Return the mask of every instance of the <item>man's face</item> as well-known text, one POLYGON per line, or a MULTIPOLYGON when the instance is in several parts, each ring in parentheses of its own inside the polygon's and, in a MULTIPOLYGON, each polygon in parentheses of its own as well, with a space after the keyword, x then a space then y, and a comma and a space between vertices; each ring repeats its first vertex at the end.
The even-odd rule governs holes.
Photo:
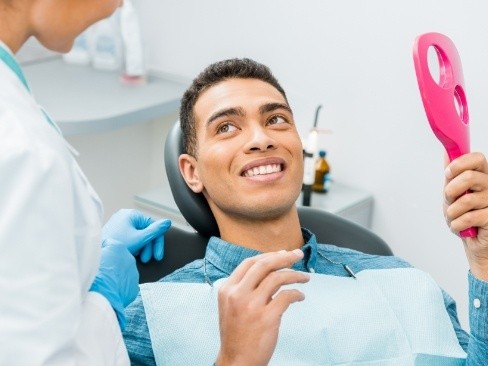
POLYGON ((219 83, 203 92, 197 101, 194 108, 197 135, 197 159, 188 156, 190 163, 184 164, 180 157, 180 167, 190 187, 196 192, 203 192, 217 220, 223 215, 240 219, 264 219, 275 218, 291 209, 300 192, 303 178, 303 162, 302 145, 295 126, 292 113, 286 101, 279 91, 269 84, 258 79, 231 79, 219 83))

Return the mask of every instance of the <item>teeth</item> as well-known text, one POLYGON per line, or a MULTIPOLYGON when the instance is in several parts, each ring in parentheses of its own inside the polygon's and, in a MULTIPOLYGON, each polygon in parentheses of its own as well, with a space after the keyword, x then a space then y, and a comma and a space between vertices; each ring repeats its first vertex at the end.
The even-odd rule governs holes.
POLYGON ((274 173, 282 171, 281 170, 281 165, 279 164, 272 164, 268 165, 265 165, 257 167, 252 168, 248 170, 244 173, 244 176, 248 177, 252 177, 258 175, 262 175, 274 173))

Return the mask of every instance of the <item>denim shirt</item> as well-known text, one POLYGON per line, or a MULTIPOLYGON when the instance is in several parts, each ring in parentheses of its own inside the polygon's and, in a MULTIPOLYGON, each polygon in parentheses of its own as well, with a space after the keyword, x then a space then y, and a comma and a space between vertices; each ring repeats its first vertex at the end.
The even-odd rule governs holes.
MULTIPOLYGON (((370 269, 383 269, 411 267, 406 261, 394 256, 382 256, 366 254, 353 250, 326 244, 318 244, 314 235, 306 229, 302 229, 305 245, 301 248, 305 256, 291 268, 295 270, 340 276, 350 276, 363 270, 370 269)), ((488 365, 488 283, 478 280, 469 273, 470 322, 471 330, 471 337, 462 329, 458 321, 455 302, 448 294, 442 291, 446 308, 461 346, 468 354, 467 365, 474 366, 488 365), (481 300, 478 307, 474 307, 475 299, 481 300)), ((260 254, 261 252, 231 244, 213 236, 209 241, 204 258, 192 262, 159 280, 163 282, 189 282, 212 283, 221 278, 228 277, 239 264, 245 259, 260 254)), ((131 365, 155 365, 153 353, 141 295, 139 294, 135 301, 126 308, 127 325, 123 334, 131 361, 131 365)))

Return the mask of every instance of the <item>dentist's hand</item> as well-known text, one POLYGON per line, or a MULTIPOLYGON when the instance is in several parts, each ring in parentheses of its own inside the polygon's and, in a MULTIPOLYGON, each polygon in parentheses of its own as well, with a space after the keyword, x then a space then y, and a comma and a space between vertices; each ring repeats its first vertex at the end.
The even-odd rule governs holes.
POLYGON ((488 163, 484 155, 480 153, 470 153, 459 157, 446 166, 446 178, 444 190, 444 214, 451 231, 457 234, 462 230, 472 227, 478 227, 478 237, 462 238, 472 274, 482 280, 488 281, 488 163), (467 190, 472 193, 464 194, 467 190))
POLYGON ((151 218, 134 209, 121 209, 114 214, 104 226, 102 230, 102 245, 107 240, 115 240, 126 246, 129 251, 134 255, 139 255, 142 262, 146 263, 152 258, 160 261, 164 255, 164 233, 168 230, 171 225, 171 220, 165 219, 155 221, 151 218))
POLYGON ((251 365, 256 366, 267 365, 272 356, 276 346, 281 319, 283 314, 291 304, 304 299, 303 293, 295 289, 286 289, 280 290, 281 286, 296 283, 306 283, 309 279, 309 274, 292 270, 280 271, 280 269, 289 268, 295 262, 303 257, 303 252, 299 249, 292 251, 281 251, 262 254, 243 261, 220 288, 218 294, 219 318, 221 346, 216 365, 251 365))
POLYGON ((116 313, 121 329, 124 330, 126 321, 125 316, 125 307, 131 303, 137 296, 139 289, 138 285, 139 279, 139 275, 134 257, 123 244, 109 244, 102 248, 99 270, 89 290, 99 293, 107 299, 116 313))

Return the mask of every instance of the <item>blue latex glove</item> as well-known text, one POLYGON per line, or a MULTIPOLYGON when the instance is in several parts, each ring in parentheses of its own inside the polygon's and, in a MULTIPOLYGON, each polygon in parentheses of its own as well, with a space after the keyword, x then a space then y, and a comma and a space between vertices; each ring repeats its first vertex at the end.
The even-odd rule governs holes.
POLYGON ((121 209, 114 214, 104 226, 102 230, 102 243, 108 239, 113 239, 118 241, 125 245, 132 254, 139 255, 142 262, 146 264, 152 257, 157 260, 161 260, 164 255, 164 233, 168 230, 171 225, 171 220, 165 219, 155 221, 150 217, 134 209, 121 209))
POLYGON ((131 303, 137 296, 139 289, 138 285, 139 279, 139 275, 134 257, 125 246, 118 242, 108 239, 101 251, 101 257, 99 270, 91 286, 90 291, 98 292, 108 300, 116 313, 121 329, 124 330, 126 322, 125 315, 125 307, 131 303))

